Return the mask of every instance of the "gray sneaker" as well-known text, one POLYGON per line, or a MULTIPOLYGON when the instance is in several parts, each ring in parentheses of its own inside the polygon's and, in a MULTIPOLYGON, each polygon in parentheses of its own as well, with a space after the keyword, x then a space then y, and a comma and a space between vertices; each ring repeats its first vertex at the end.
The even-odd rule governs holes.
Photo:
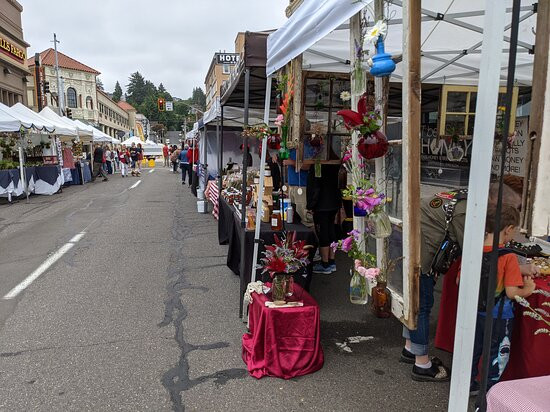
POLYGON ((332 274, 333 270, 332 272, 331 266, 324 267, 321 263, 318 263, 313 266, 313 273, 320 274, 324 274, 328 275, 332 274))
POLYGON ((331 272, 335 272, 337 271, 336 264, 333 264, 329 266, 329 267, 331 271, 331 272))

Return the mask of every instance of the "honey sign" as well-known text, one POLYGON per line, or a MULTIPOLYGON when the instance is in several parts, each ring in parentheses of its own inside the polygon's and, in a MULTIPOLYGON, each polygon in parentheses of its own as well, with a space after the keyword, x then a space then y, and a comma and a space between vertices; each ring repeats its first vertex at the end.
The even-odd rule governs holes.
POLYGON ((5 54, 13 58, 19 62, 23 63, 26 58, 26 51, 18 47, 12 43, 0 37, 0 51, 5 54))

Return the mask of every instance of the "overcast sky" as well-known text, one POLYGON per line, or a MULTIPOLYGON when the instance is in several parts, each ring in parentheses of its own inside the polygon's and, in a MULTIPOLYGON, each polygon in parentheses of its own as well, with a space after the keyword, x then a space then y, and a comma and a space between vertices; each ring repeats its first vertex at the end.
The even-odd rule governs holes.
POLYGON ((193 87, 200 86, 204 91, 204 79, 214 52, 221 50, 233 51, 236 34, 240 31, 256 31, 277 28, 286 20, 284 11, 289 0, 18 0, 23 6, 23 24, 24 38, 31 45, 27 52, 29 56, 53 46, 52 40, 54 31, 59 41, 58 50, 98 71, 107 91, 112 91, 118 79, 124 91, 129 75, 137 70, 146 78, 158 85, 161 81, 172 95, 183 98, 190 97, 193 87))

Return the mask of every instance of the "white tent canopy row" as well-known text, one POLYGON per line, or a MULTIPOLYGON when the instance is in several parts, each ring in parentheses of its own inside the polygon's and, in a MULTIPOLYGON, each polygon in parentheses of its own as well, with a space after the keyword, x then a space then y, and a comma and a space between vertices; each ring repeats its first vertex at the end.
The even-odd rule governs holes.
MULTIPOLYGON (((305 0, 282 27, 267 38, 267 74, 271 75, 299 55, 303 53, 303 68, 307 70, 350 73, 350 51, 349 18, 364 9, 370 25, 374 23, 372 8, 373 0, 359 2, 352 0, 305 0)), ((481 56, 484 11, 477 0, 423 0, 421 46, 422 50, 421 69, 421 79, 423 83, 477 85, 481 56)), ((536 25, 535 6, 532 1, 522 1, 519 30, 519 45, 516 66, 516 82, 521 85, 530 85, 532 78, 533 56, 536 25)), ((401 82, 402 76, 400 64, 402 52, 402 0, 389 0, 390 5, 386 15, 391 16, 385 41, 385 49, 398 63, 396 69, 391 80, 401 82)), ((507 67, 512 0, 504 0, 509 7, 506 14, 505 46, 501 55, 502 81, 507 67)))
POLYGON ((133 136, 123 141, 122 142, 121 144, 126 146, 130 146, 133 144, 141 144, 143 148, 153 148, 157 149, 158 148, 162 149, 163 145, 161 144, 155 143, 154 141, 147 139, 144 143, 140 138, 136 136, 133 136))
POLYGON ((4 121, 0 122, 0 131, 19 131, 21 127, 28 129, 31 129, 36 132, 53 133, 55 132, 55 125, 46 119, 19 103, 11 107, 5 105, 0 102, 0 112, 4 121))

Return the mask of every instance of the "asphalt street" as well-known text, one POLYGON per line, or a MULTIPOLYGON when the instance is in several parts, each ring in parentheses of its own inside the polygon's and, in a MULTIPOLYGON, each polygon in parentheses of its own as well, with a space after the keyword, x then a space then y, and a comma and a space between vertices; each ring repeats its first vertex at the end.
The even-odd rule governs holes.
MULTIPOLYGON (((347 297, 349 280, 347 261, 339 258, 337 274, 315 276, 310 291, 320 304, 325 366, 314 374, 286 381, 272 378, 255 379, 249 376, 241 357, 241 335, 247 330, 239 317, 239 279, 225 266, 227 247, 217 244, 217 223, 210 214, 197 214, 196 199, 168 169, 157 166, 151 174, 146 170, 140 178, 112 176, 109 181, 68 188, 53 196, 35 196, 12 205, 0 204, 0 411, 239 411, 243 410, 328 411, 446 411, 449 384, 417 383, 410 379, 410 366, 397 362, 403 343, 399 321, 375 319, 365 306, 351 305, 347 297), (13 299, 3 298, 45 264, 56 260, 13 299), (374 337, 366 342, 352 345, 352 353, 343 352, 335 344, 357 335, 374 337)), ((449 357, 434 351, 448 365, 449 357)))

